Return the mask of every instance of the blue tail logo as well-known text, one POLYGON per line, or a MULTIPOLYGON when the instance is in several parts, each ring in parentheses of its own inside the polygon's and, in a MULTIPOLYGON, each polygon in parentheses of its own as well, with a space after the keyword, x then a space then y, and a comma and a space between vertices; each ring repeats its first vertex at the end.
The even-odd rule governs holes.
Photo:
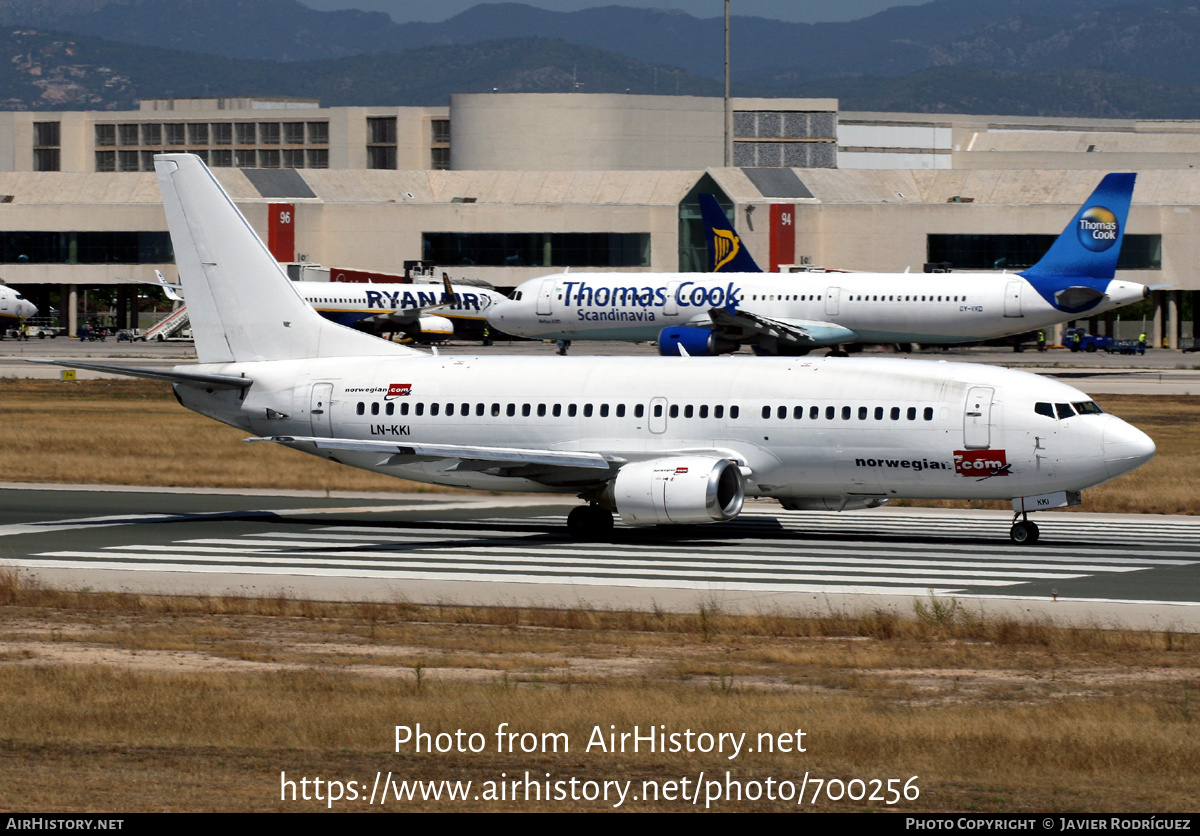
POLYGON ((1066 313, 1081 313, 1095 307, 1102 299, 1115 273, 1136 177, 1134 173, 1107 174, 1067 227, 1035 265, 1019 274, 1027 280, 1047 302, 1066 313))
POLYGON ((699 198, 705 230, 708 258, 708 264, 713 272, 757 273, 762 272, 750 254, 746 251, 724 212, 714 196, 710 194, 700 194, 699 198))

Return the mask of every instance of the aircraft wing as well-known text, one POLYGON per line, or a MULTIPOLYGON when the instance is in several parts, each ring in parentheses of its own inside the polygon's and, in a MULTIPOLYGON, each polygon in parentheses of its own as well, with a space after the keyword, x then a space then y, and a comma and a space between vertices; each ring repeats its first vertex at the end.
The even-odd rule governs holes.
POLYGON ((856 332, 835 323, 764 316, 742 310, 723 308, 713 308, 708 312, 717 335, 730 340, 744 342, 759 340, 768 340, 801 348, 835 345, 856 341, 858 337, 856 332))
POLYGON ((409 442, 378 441, 336 438, 289 436, 271 436, 245 439, 250 442, 269 441, 295 447, 380 453, 391 463, 403 463, 407 461, 458 459, 465 461, 488 463, 500 466, 529 465, 606 470, 624 463, 624 459, 597 453, 552 450, 409 442))

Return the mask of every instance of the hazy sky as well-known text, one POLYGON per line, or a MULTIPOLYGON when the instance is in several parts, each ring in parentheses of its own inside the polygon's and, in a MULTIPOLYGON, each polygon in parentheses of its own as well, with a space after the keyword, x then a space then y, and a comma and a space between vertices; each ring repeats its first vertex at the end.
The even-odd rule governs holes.
MULTIPOLYGON (((843 21, 865 17, 889 7, 901 5, 920 5, 930 0, 842 0, 836 3, 825 0, 731 0, 731 14, 753 16, 798 22, 843 21)), ((313 9, 328 10, 353 8, 369 11, 384 11, 398 22, 421 21, 442 21, 480 3, 484 0, 444 0, 438 4, 425 0, 299 0, 313 9)), ((530 5, 556 11, 569 11, 611 5, 634 7, 683 10, 698 18, 722 17, 724 13, 724 0, 518 0, 530 5)))

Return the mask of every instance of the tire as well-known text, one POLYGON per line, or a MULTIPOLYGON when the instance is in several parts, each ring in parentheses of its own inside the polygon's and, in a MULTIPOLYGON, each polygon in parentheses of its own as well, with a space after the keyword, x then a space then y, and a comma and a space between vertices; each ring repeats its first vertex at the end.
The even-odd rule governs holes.
POLYGON ((1040 533, 1038 526, 1034 523, 1025 521, 1015 523, 1010 530, 1010 537, 1013 542, 1018 545, 1028 546, 1034 544, 1038 541, 1040 533))
POLYGON ((609 512, 596 506, 580 506, 573 509, 568 516, 567 525, 569 535, 575 540, 588 541, 605 540, 610 536, 614 525, 613 515, 609 512))

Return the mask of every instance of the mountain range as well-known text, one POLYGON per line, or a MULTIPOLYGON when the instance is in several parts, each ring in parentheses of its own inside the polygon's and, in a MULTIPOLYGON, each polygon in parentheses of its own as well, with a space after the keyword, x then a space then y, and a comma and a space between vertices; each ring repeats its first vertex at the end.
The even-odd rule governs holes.
MULTIPOLYGON (((723 65, 723 22, 678 12, 610 6, 562 14, 515 3, 484 3, 440 23, 396 23, 384 14, 358 11, 318 12, 294 0, 0 0, 1 105, 10 109, 126 108, 144 97, 276 95, 317 97, 328 105, 445 105, 450 93, 491 91, 720 94, 723 65)), ((1098 117, 1199 118, 1200 110, 1200 11, 1192 0, 935 0, 846 23, 803 24, 734 16, 731 27, 733 94, 761 96, 837 96, 843 109, 1098 117)))

